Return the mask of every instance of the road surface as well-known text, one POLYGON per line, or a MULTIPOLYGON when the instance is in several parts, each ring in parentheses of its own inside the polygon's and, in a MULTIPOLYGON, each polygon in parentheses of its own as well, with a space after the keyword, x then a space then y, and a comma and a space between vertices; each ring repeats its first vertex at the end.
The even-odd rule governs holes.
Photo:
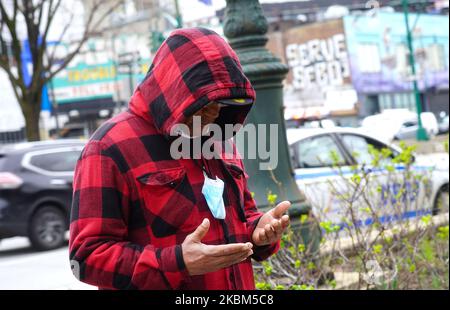
POLYGON ((31 290, 35 289, 44 290, 89 290, 98 288, 79 282, 72 274, 69 262, 67 245, 59 249, 45 252, 36 252, 31 248, 27 239, 19 237, 5 239, 0 241, 0 290, 31 290))

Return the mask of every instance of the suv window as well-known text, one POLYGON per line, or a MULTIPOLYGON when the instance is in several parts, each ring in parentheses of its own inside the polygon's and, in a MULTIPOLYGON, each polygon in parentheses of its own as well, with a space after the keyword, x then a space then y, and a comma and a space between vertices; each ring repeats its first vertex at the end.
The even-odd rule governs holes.
POLYGON ((30 160, 30 164, 41 169, 53 172, 74 172, 77 161, 80 155, 80 151, 65 151, 63 152, 58 152, 42 154, 37 155, 33 155, 30 160))
POLYGON ((334 153, 338 156, 338 160, 337 164, 341 165, 345 163, 344 157, 338 146, 335 142, 331 136, 325 135, 321 136, 307 139, 297 144, 298 150, 298 159, 300 168, 308 168, 329 167, 335 164, 333 158, 332 153, 334 153))
POLYGON ((2 154, 0 154, 0 171, 4 170, 3 169, 4 164, 6 160, 6 157, 2 154))

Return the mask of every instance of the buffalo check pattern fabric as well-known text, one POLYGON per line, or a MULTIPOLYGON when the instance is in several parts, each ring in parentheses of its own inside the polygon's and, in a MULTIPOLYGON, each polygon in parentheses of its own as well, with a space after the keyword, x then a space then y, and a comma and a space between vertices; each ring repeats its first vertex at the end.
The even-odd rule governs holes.
MULTIPOLYGON (((255 92, 242 70, 238 57, 228 44, 217 33, 201 28, 175 30, 159 49, 144 80, 137 88, 130 101, 128 110, 107 121, 93 135, 83 150, 75 170, 69 246, 71 263, 79 266, 79 280, 103 289, 255 289, 251 259, 218 271, 199 276, 189 276, 184 263, 181 245, 186 236, 194 231, 205 217, 211 221, 210 229, 202 242, 213 245, 250 241, 252 233, 261 216, 247 187, 247 176, 231 139, 217 142, 225 148, 226 144, 230 143, 233 156, 223 156, 219 159, 172 159, 170 152, 171 139, 169 135, 171 127, 186 120, 205 105, 216 100, 230 98, 244 98, 255 99, 255 92), (204 179, 202 167, 225 181, 224 199, 226 210, 226 219, 218 221, 213 217, 201 192, 204 179)), ((217 120, 218 125, 243 123, 252 106, 234 106, 222 109, 217 120)), ((252 258, 256 260, 264 260, 277 251, 279 244, 255 248, 252 258)))

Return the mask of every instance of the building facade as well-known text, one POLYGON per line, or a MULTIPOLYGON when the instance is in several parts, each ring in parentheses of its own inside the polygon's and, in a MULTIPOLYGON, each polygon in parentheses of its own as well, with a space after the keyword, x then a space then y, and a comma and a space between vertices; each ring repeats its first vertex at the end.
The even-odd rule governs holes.
POLYGON ((416 107, 412 86, 412 80, 417 79, 422 99, 423 110, 434 112, 437 116, 443 111, 448 114, 449 64, 449 20, 448 16, 428 14, 410 14, 410 25, 413 25, 413 43, 417 72, 416 76, 412 76, 408 53, 405 20, 402 13, 380 11, 369 14, 351 14, 338 19, 309 24, 270 34, 269 48, 289 66, 290 71, 285 83, 285 95, 286 117, 330 116, 340 120, 342 125, 355 125, 358 119, 389 109, 402 108, 414 111, 416 107))
MULTIPOLYGON (((51 85, 56 103, 55 113, 63 117, 67 116, 70 124, 77 124, 87 129, 88 134, 92 133, 99 125, 103 121, 126 107, 129 99, 135 88, 144 77, 148 70, 151 63, 152 55, 151 47, 152 43, 152 33, 172 28, 164 17, 166 8, 157 0, 129 0, 108 15, 99 28, 98 34, 89 38, 80 51, 65 69, 53 79, 51 85)), ((73 48, 62 41, 60 49, 61 55, 66 53, 73 48)), ((92 1, 85 0, 84 4, 87 12, 89 12, 92 1)))

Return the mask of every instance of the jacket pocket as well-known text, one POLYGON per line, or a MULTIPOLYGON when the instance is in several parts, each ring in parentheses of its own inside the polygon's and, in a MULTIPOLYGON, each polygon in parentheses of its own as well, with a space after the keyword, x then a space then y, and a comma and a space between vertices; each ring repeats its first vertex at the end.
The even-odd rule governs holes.
POLYGON ((147 213, 152 232, 155 237, 160 238, 167 237, 176 234, 186 228, 186 221, 197 211, 195 207, 196 201, 191 185, 188 180, 185 168, 184 167, 175 168, 146 173, 136 177, 139 184, 139 193, 142 201, 145 206, 145 212, 147 213))
POLYGON ((184 168, 174 168, 160 171, 147 173, 137 177, 137 180, 142 184, 150 186, 167 186, 170 188, 175 188, 182 180, 186 176, 186 172, 184 168))

